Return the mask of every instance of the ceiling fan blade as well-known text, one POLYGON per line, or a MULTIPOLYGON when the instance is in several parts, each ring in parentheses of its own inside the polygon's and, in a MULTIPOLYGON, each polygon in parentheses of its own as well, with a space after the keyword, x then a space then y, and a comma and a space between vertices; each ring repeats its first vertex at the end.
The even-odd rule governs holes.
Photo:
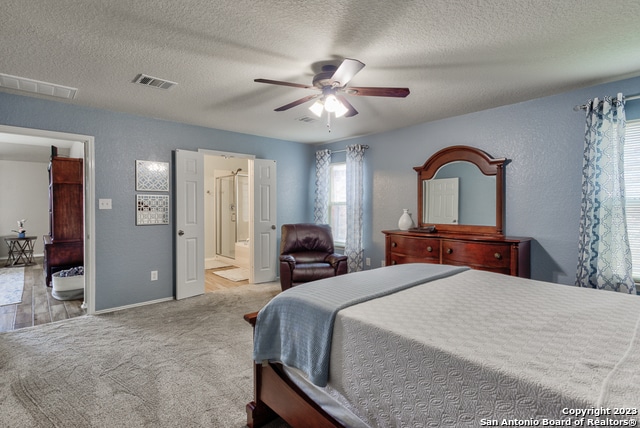
POLYGON ((404 98, 410 94, 410 90, 407 88, 397 88, 375 87, 349 87, 344 89, 344 92, 349 95, 362 96, 369 96, 392 97, 397 97, 404 98))
POLYGON ((273 110, 276 111, 284 111, 299 105, 316 98, 320 97, 323 94, 313 94, 290 103, 275 109, 273 110))
POLYGON ((300 88, 311 89, 318 89, 313 86, 294 83, 265 79, 254 79, 254 82, 270 84, 285 86, 300 88))
POLYGON ((358 114, 358 111, 354 108, 352 104, 348 102, 348 101, 345 96, 340 95, 336 95, 336 98, 348 109, 347 113, 344 114, 344 117, 350 117, 354 116, 358 114))
POLYGON ((339 87, 343 87, 366 65, 358 60, 346 58, 334 73, 331 79, 332 83, 339 87))

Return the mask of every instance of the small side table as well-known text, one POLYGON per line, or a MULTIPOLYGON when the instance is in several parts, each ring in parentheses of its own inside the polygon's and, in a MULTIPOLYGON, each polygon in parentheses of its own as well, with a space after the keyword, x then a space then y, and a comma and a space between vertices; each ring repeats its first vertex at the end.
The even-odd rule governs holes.
POLYGON ((23 238, 13 237, 3 237, 6 243, 9 251, 7 260, 5 266, 25 266, 34 264, 33 259, 33 253, 36 236, 28 236, 23 238))

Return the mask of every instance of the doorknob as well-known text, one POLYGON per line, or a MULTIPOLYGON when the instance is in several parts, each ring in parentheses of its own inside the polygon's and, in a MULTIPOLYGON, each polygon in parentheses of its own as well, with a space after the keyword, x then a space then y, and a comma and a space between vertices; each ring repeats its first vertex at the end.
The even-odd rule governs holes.
POLYGON ((275 230, 276 228, 275 224, 274 226, 273 224, 271 227, 272 230, 275 230))
POLYGON ((179 230, 178 233, 179 236, 183 236, 184 235, 184 231, 183 230, 179 230))

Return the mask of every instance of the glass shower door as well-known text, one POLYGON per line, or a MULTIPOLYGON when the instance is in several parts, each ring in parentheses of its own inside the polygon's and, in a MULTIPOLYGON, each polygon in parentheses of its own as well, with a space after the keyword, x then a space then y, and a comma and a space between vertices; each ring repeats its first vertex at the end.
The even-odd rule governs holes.
POLYGON ((235 176, 231 175, 216 178, 217 213, 216 232, 217 239, 216 246, 216 254, 230 258, 235 258, 236 226, 237 215, 236 211, 235 194, 235 176))

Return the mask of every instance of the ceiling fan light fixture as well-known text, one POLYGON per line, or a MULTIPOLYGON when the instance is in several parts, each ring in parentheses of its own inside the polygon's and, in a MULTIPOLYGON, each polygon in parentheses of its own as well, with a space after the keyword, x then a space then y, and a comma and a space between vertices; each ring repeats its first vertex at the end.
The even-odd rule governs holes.
POLYGON ((350 110, 346 107, 345 107, 343 103, 338 100, 338 104, 334 112, 336 118, 338 118, 343 116, 350 110))
POLYGON ((309 106, 309 110, 313 112, 316 116, 321 117, 324 109, 324 105, 323 105, 322 101, 318 100, 310 107, 309 106))
POLYGON ((325 96, 325 98, 324 107, 327 112, 334 112, 342 105, 338 99, 332 94, 325 96))
POLYGON ((322 111, 326 110, 330 118, 330 113, 334 113, 335 117, 353 117, 359 113, 343 95, 348 95, 404 98, 410 94, 409 88, 385 87, 346 87, 352 78, 366 65, 357 59, 345 58, 339 66, 329 65, 322 66, 322 71, 314 75, 311 86, 297 83, 264 79, 254 79, 255 82, 321 91, 321 94, 310 95, 274 109, 274 111, 282 112, 317 98, 317 101, 309 108, 317 117, 322 117, 322 111))

